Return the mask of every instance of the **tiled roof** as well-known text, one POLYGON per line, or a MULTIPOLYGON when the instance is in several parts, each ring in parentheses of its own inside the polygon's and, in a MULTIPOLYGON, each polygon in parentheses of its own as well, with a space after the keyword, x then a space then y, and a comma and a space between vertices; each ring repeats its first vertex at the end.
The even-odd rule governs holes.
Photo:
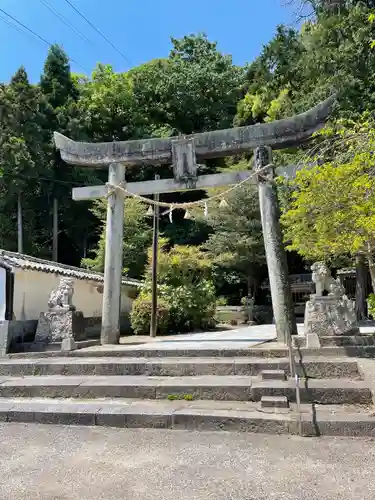
MULTIPOLYGON (((2 250, 0 250, 0 262, 12 267, 39 271, 49 273, 54 273, 78 279, 95 281, 98 282, 104 282, 104 276, 102 273, 90 270, 79 268, 37 258, 19 253, 2 250)), ((139 287, 141 286, 141 282, 130 278, 122 277, 122 284, 130 286, 139 287)))

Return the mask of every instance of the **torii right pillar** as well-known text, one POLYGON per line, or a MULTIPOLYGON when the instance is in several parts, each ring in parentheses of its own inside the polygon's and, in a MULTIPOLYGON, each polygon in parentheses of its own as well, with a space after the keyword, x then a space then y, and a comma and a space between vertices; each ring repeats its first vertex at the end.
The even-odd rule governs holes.
POLYGON ((275 182, 275 171, 272 162, 272 151, 270 147, 262 146, 255 150, 255 167, 259 171, 258 178, 259 200, 264 242, 272 302, 273 312, 278 341, 288 345, 291 341, 291 336, 297 334, 297 325, 293 306, 290 282, 286 255, 280 223, 280 211, 275 182))

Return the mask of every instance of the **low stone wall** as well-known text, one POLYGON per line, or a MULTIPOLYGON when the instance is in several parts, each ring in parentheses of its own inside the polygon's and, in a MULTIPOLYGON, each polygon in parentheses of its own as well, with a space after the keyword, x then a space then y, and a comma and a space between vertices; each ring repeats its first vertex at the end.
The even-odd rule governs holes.
POLYGON ((217 307, 215 317, 216 321, 220 324, 233 324, 231 325, 241 324, 245 322, 245 317, 242 306, 221 306, 217 307))
MULTIPOLYGON (((85 333, 84 338, 76 339, 77 340, 84 340, 99 339, 101 332, 101 325, 102 317, 89 317, 84 319, 85 325, 85 333)), ((131 328, 130 323, 129 315, 122 315, 120 318, 120 331, 121 335, 130 335, 134 333, 131 328)))
MULTIPOLYGON (((244 324, 246 320, 246 315, 243 306, 221 306, 217 308, 215 317, 218 322, 224 324, 230 324, 234 325, 239 324, 244 324)), ((253 319, 256 324, 271 324, 273 321, 273 317, 272 306, 253 305, 253 319)))
MULTIPOLYGON (((10 352, 23 352, 25 347, 30 351, 30 344, 34 344, 38 320, 19 320, 5 321, 0 321, 0 357, 10 352)), ((88 317, 84 319, 85 333, 80 335, 75 340, 78 342, 96 340, 100 339, 101 327, 101 317, 88 317)), ((120 319, 120 329, 121 335, 130 335, 133 333, 131 329, 129 315, 123 315, 120 319)))
POLYGON ((272 324, 273 322, 273 313, 272 306, 264 305, 254 305, 253 311, 253 315, 254 321, 257 324, 272 324))
POLYGON ((0 355, 2 356, 9 352, 17 352, 22 344, 34 341, 38 320, 17 320, 7 321, 5 320, 0 322, 0 355))

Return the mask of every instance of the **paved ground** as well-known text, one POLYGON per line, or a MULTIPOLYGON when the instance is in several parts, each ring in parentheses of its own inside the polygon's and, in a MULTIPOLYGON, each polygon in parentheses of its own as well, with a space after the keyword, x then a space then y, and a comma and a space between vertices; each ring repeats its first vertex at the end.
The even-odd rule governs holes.
MULTIPOLYGON (((135 346, 129 346, 132 350, 137 349, 143 350, 146 349, 158 349, 162 346, 163 349, 194 349, 198 347, 203 349, 208 348, 225 348, 250 348, 265 342, 271 341, 276 339, 276 330, 274 325, 258 325, 254 326, 243 326, 233 329, 225 329, 221 331, 213 331, 201 333, 195 333, 161 337, 153 339, 142 337, 138 339, 145 343, 135 346)), ((131 338, 137 340, 135 336, 126 338, 130 340, 121 339, 121 344, 131 344, 131 338)), ((91 351, 103 349, 102 345, 88 348, 91 351)), ((106 345, 105 350, 111 349, 111 346, 106 345)))
MULTIPOLYGON (((251 348, 266 342, 271 342, 276 340, 276 330, 275 325, 256 325, 252 326, 242 326, 237 328, 225 329, 220 331, 186 334, 162 337, 152 338, 143 336, 141 337, 134 336, 122 338, 120 343, 124 348, 128 345, 131 350, 150 350, 162 348, 168 350, 183 349, 193 349, 197 348, 206 349, 212 349, 251 348), (135 341, 138 345, 132 345, 135 341)), ((87 348, 88 351, 112 350, 110 349, 118 350, 118 346, 110 346, 106 345, 87 348)), ((362 334, 375 332, 375 325, 365 325, 360 328, 362 334)), ((297 324, 299 335, 303 335, 304 329, 303 324, 297 324)))
POLYGON ((0 424, 0 500, 232 500, 372 500, 375 496, 375 443, 371 440, 322 438, 311 439, 294 437, 228 433, 198 433, 183 431, 127 430, 32 425, 28 424, 0 424))

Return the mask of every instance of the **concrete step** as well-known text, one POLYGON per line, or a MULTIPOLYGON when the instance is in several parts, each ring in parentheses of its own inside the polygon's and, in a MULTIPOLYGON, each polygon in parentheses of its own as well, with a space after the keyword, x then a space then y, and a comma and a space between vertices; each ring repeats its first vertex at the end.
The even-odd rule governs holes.
MULTIPOLYGON (((105 357, 128 358, 159 358, 202 357, 207 358, 218 357, 235 358, 239 357, 254 358, 288 358, 288 349, 283 346, 276 346, 267 347, 263 344, 262 346, 245 349, 243 348, 225 348, 221 349, 215 348, 169 348, 153 346, 101 346, 81 349, 76 351, 68 352, 54 351, 56 352, 24 353, 18 353, 6 355, 10 359, 22 359, 62 357, 73 358, 91 358, 96 357, 101 358, 105 357)), ((343 356, 358 357, 375 357, 375 345, 367 345, 363 346, 327 347, 316 349, 310 349, 304 348, 296 349, 296 354, 300 354, 303 358, 308 356, 331 357, 339 357, 343 356)))
POLYGON ((289 408, 289 402, 287 398, 288 397, 282 396, 277 397, 273 396, 262 396, 260 404, 261 409, 268 409, 272 408, 276 410, 289 408))
POLYGON ((323 347, 334 346, 371 346, 375 345, 375 335, 355 335, 353 336, 331 336, 321 337, 320 342, 323 347))
POLYGON ((282 380, 282 381, 286 380, 286 375, 285 370, 279 369, 272 369, 270 370, 262 370, 261 372, 261 376, 262 380, 282 380))
POLYGON ((205 401, 149 401, 119 400, 115 402, 108 400, 86 401, 38 399, 9 399, 0 400, 0 421, 15 422, 33 422, 49 424, 79 425, 142 428, 156 428, 200 430, 206 431, 213 430, 252 432, 274 434, 297 434, 301 431, 303 436, 362 436, 375 437, 375 420, 373 408, 356 406, 315 406, 313 410, 310 405, 301 405, 301 414, 293 404, 291 409, 280 413, 275 412, 273 408, 268 412, 264 410, 259 411, 256 403, 205 401))
MULTIPOLYGON (((330 348, 340 347, 342 348, 349 347, 353 349, 357 349, 359 353, 364 350, 368 352, 372 352, 375 345, 375 336, 371 334, 363 334, 359 335, 339 336, 324 336, 320 337, 320 342, 322 347, 327 349, 330 348)), ((293 337, 293 346, 306 349, 306 337, 293 337)))
MULTIPOLYGON (((372 395, 370 390, 365 382, 357 380, 343 379, 311 379, 309 380, 300 380, 300 394, 301 402, 305 403, 332 404, 370 404, 372 401, 372 395)), ((290 379, 286 381, 254 381, 251 387, 251 394, 253 402, 261 400, 262 396, 271 396, 275 397, 284 396, 290 401, 296 402, 296 389, 294 380, 290 379)))
MULTIPOLYGON (((114 375, 182 376, 207 375, 245 375, 254 376, 265 370, 281 370, 289 375, 289 360, 285 358, 273 358, 269 359, 241 357, 233 358, 189 358, 185 357, 177 358, 125 358, 121 357, 85 358, 33 358, 12 359, 0 359, 0 376, 60 375, 97 375, 101 376, 114 375)), ((305 357, 297 366, 300 376, 312 378, 359 378, 357 360, 339 359, 311 358, 305 357)))
MULTIPOLYGON (((4 377, 0 378, 0 397, 38 397, 61 398, 79 398, 88 399, 105 397, 118 398, 166 399, 175 400, 181 399, 193 400, 260 401, 263 396, 286 396, 290 402, 296 400, 295 383, 293 379, 285 381, 263 381, 259 377, 237 376, 213 376, 155 377, 130 376, 44 376, 4 377)), ((302 402, 314 402, 324 404, 369 404, 372 400, 372 394, 364 381, 348 379, 312 379, 307 381, 301 381, 300 397, 302 402)))

